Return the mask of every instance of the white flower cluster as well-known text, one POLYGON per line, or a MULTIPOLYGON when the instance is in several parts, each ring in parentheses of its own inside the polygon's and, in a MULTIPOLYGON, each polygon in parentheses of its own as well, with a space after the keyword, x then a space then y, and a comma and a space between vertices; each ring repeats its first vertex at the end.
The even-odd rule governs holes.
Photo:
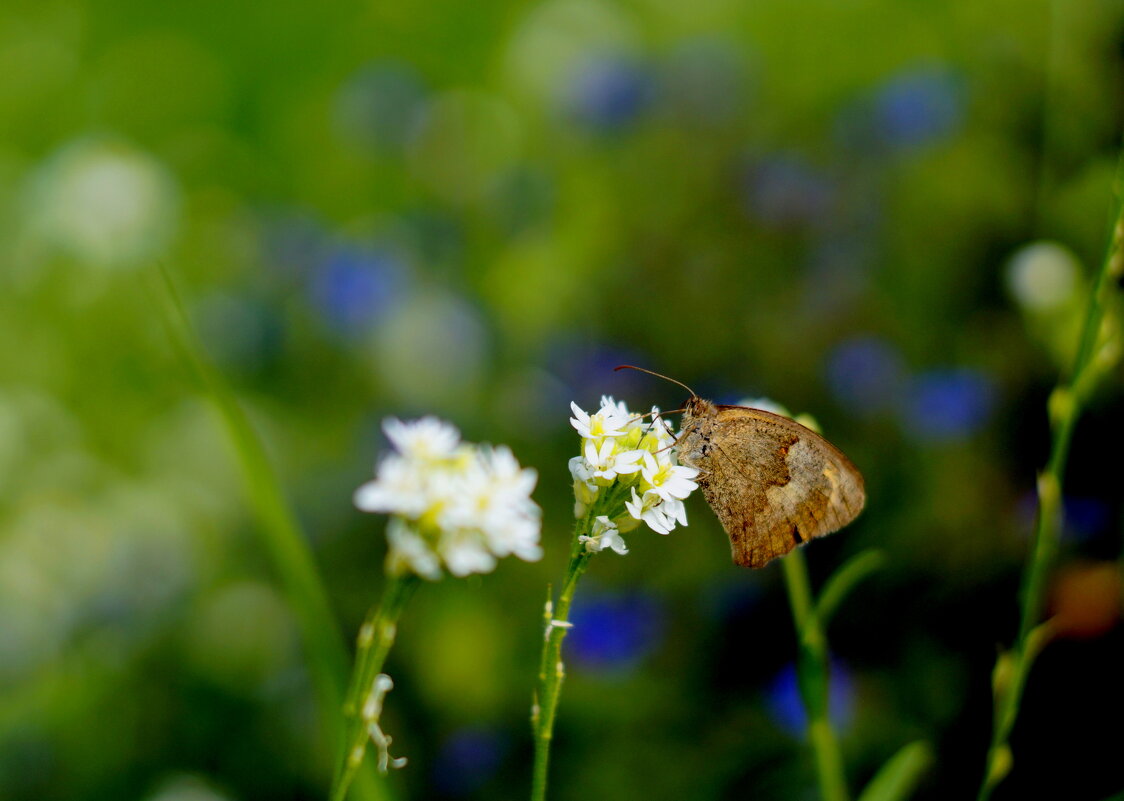
POLYGON ((382 426, 395 450, 378 464, 375 479, 361 486, 355 493, 355 504, 360 510, 391 514, 387 532, 389 543, 387 571, 395 575, 409 571, 431 580, 440 579, 443 567, 455 576, 491 572, 499 558, 512 554, 530 562, 543 555, 539 542, 541 509, 529 498, 538 478, 533 470, 522 468, 507 447, 477 446, 461 442, 458 429, 431 416, 408 423, 390 417, 382 426))
POLYGON ((575 517, 590 519, 589 534, 581 538, 592 552, 608 548, 619 554, 628 553, 622 535, 644 523, 658 533, 667 534, 677 525, 687 525, 684 499, 698 486, 693 479, 699 474, 696 469, 677 465, 672 450, 675 440, 674 431, 654 406, 648 416, 634 415, 624 403, 602 396, 600 409, 591 415, 573 403, 571 423, 582 436, 581 455, 570 459, 569 466, 574 481, 575 517))

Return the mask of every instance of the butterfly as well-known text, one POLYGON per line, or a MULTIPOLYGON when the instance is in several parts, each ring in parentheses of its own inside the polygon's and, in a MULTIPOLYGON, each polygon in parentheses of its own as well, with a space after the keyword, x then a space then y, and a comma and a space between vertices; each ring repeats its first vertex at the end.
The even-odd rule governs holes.
POLYGON ((680 384, 692 394, 685 403, 676 448, 678 462, 701 471, 695 480, 730 538, 733 561, 740 566, 760 568, 806 541, 835 532, 855 519, 865 506, 864 477, 845 455, 820 435, 787 417, 750 407, 715 404, 698 396, 686 385, 642 368, 622 364, 621 368, 637 369, 680 384))

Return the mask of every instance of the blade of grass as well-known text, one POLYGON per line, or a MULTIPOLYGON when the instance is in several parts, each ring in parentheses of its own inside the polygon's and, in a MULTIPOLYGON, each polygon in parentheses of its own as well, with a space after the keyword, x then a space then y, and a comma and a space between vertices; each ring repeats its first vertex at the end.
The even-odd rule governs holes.
MULTIPOLYGON (((342 735, 342 708, 350 658, 310 549, 259 437, 232 391, 220 374, 210 365, 192 329, 171 276, 166 268, 161 268, 161 285, 158 289, 164 311, 163 319, 174 347, 201 382, 208 397, 218 412, 235 450, 244 477, 248 499, 259 523, 255 530, 278 575, 283 593, 294 615, 302 637, 315 692, 318 698, 322 731, 328 739, 329 753, 335 754, 342 735)), ((359 776, 355 786, 359 797, 368 801, 387 801, 390 797, 389 788, 368 769, 359 776)))
POLYGON ((857 801, 901 801, 913 793, 923 777, 932 765, 934 757, 931 746, 926 741, 916 741, 902 747, 894 756, 889 759, 867 785, 857 801))
POLYGON ((841 565, 823 585, 816 603, 816 616, 821 627, 826 630, 833 615, 849 592, 865 578, 882 567, 886 561, 885 553, 875 549, 869 549, 856 554, 841 565))

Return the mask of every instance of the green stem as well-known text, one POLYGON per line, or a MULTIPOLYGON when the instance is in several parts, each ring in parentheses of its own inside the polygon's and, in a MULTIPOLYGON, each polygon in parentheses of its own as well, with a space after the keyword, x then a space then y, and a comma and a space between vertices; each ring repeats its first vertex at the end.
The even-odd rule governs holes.
MULTIPOLYGON (((1102 372, 1097 363, 1097 356, 1104 319, 1117 282, 1124 273, 1124 252, 1120 249, 1124 238, 1124 207, 1118 185, 1114 192, 1107 251, 1093 282, 1077 352, 1069 379, 1059 382, 1049 400, 1051 448, 1047 464, 1038 479, 1038 511, 1030 557, 1025 565, 1020 592, 1020 626, 1011 653, 1002 655, 994 676, 994 717, 986 770, 977 797, 978 801, 987 801, 993 790, 1011 770, 1012 758, 1008 740, 1017 717, 1026 680, 1032 664, 1047 635, 1040 629, 1047 583, 1057 552, 1062 520, 1062 488, 1072 435, 1085 403, 1102 372)), ((1124 164, 1123 152, 1117 172, 1118 184, 1124 164)))
POLYGON ((420 580, 412 575, 389 577, 380 603, 370 610, 359 630, 355 663, 344 707, 346 726, 346 736, 340 748, 330 796, 333 801, 343 801, 356 774, 363 763, 368 739, 368 722, 362 714, 364 704, 376 678, 381 672, 395 639, 398 619, 420 580))
POLYGON ((798 548, 783 558, 782 565, 798 642, 797 674, 800 691, 808 719, 808 735, 815 756, 819 786, 824 801, 849 801, 849 796, 841 751, 829 715, 829 662, 826 638, 815 610, 806 563, 802 552, 798 548))
POLYGON ((532 728, 534 739, 534 756, 531 801, 544 801, 546 795, 549 761, 555 718, 564 672, 561 656, 562 644, 567 632, 569 611, 578 581, 587 568, 591 555, 579 538, 592 516, 588 515, 575 529, 566 576, 556 607, 548 600, 544 617, 546 626, 537 687, 532 708, 532 728))

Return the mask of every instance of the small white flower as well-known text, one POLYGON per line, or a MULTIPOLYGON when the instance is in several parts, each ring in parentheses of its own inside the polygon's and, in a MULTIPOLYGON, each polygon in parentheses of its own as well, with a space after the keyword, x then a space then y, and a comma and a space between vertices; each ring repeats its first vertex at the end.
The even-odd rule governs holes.
POLYGON ((622 435, 630 422, 631 416, 623 404, 616 404, 611 397, 603 396, 601 400, 601 408, 592 416, 580 408, 575 402, 571 402, 571 408, 575 416, 570 419, 571 425, 580 433, 583 438, 599 440, 605 437, 616 437, 622 435))
POLYGON ((645 452, 638 450, 629 450, 618 453, 614 452, 616 443, 607 438, 598 448, 592 441, 586 441, 584 451, 584 457, 590 468, 594 479, 599 479, 606 482, 612 482, 619 475, 625 475, 637 472, 641 469, 639 462, 645 452))
POLYGON ((663 501, 659 507, 660 511, 664 514, 666 520, 671 522, 672 528, 676 523, 682 526, 687 526, 686 506, 680 499, 669 499, 663 501))
POLYGON ((673 464, 670 459, 661 462, 648 452, 644 452, 641 473, 647 492, 655 493, 661 500, 685 499, 693 491, 699 487, 693 479, 700 473, 697 469, 673 464))
POLYGON ((404 422, 392 417, 383 422, 383 430, 396 450, 405 457, 424 461, 445 459, 453 456, 460 441, 460 433, 455 427, 430 415, 415 421, 404 422))
POLYGON ((656 495, 647 493, 642 497, 638 495, 634 486, 631 490, 631 500, 625 502, 626 509, 632 518, 642 521, 659 534, 667 534, 675 527, 674 519, 669 519, 664 508, 664 502, 656 495))
POLYGON ((618 554, 623 555, 628 553, 627 545, 620 535, 617 525, 606 516, 599 516, 594 519, 592 530, 590 536, 583 536, 578 539, 585 543, 589 550, 593 552, 600 552, 607 547, 618 554))

